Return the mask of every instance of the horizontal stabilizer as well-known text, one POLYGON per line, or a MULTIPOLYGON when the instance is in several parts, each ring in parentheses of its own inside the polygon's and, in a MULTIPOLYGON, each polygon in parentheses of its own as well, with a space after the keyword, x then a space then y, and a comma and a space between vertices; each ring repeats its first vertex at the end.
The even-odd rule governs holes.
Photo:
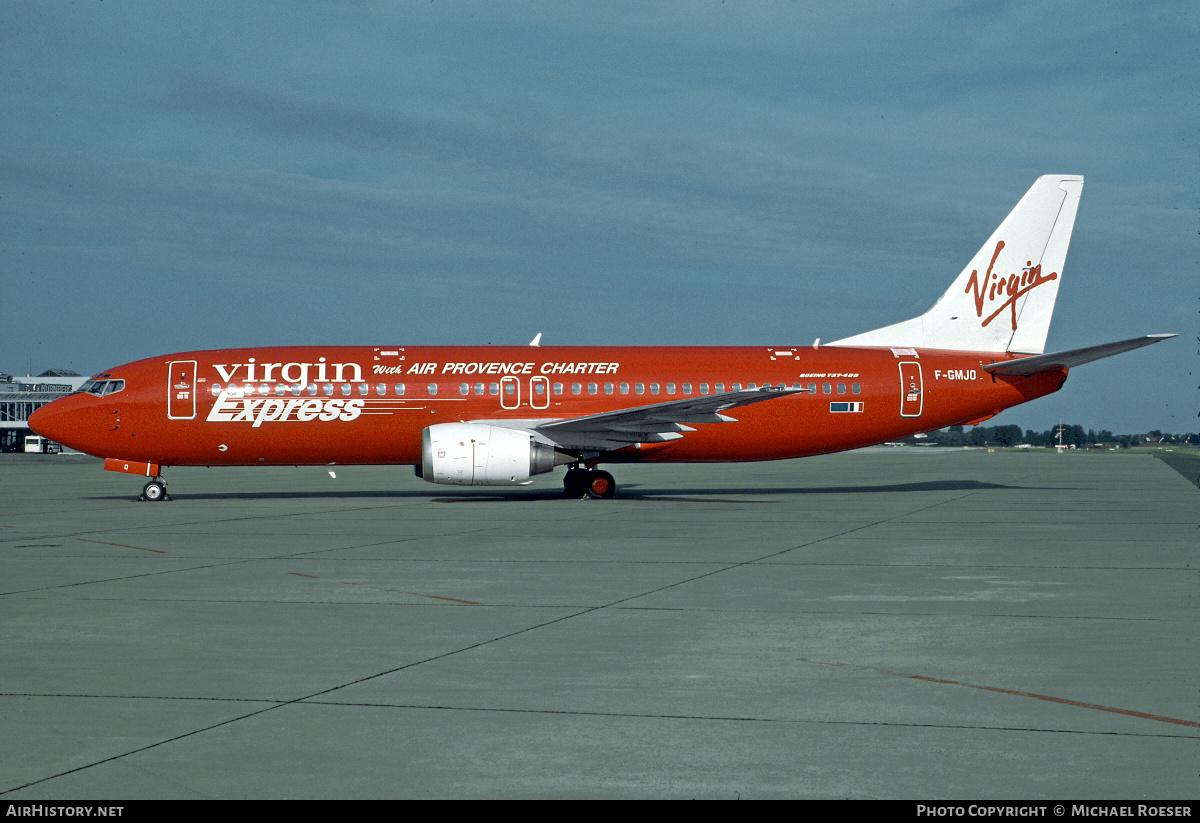
POLYGON ((1176 334, 1156 334, 1126 340, 1077 349, 988 364, 984 365, 983 369, 993 374, 1021 375, 1026 376, 1035 373, 1073 367, 1159 342, 1177 336, 1176 334))

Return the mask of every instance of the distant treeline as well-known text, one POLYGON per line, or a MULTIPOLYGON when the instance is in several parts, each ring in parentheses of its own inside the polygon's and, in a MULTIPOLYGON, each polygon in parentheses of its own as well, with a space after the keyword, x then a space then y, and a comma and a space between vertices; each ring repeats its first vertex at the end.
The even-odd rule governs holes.
POLYGON ((1051 447, 1060 445, 1082 447, 1129 447, 1147 444, 1189 444, 1200 445, 1200 433, 1170 434, 1155 430, 1141 434, 1116 434, 1108 430, 1085 429, 1079 425, 1062 424, 1040 432, 1031 429, 1023 430, 1018 425, 965 427, 953 425, 947 429, 930 432, 922 438, 907 438, 904 442, 945 446, 1015 446, 1024 444, 1030 446, 1051 447))

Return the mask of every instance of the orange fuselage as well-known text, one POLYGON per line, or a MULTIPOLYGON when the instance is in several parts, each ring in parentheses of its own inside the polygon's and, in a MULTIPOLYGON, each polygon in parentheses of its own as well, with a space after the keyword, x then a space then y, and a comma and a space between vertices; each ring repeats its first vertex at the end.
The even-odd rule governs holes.
POLYGON ((699 424, 676 441, 634 444, 602 455, 605 461, 728 462, 803 457, 879 443, 954 424, 980 421, 1003 409, 1056 391, 1066 378, 1066 369, 1023 376, 992 376, 981 366, 1010 356, 971 352, 836 347, 281 347, 187 352, 140 360, 97 375, 125 382, 120 390, 101 396, 81 392, 59 399, 35 412, 29 423, 37 432, 88 454, 161 465, 420 464, 423 429, 434 424, 473 421, 542 421, 575 417, 770 384, 805 390, 728 411, 735 422, 699 424))

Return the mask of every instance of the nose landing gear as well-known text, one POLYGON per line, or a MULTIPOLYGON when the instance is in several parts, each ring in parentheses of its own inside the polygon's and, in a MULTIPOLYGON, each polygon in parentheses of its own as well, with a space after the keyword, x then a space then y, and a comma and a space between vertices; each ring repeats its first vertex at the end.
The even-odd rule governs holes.
POLYGON ((610 499, 615 497, 616 489, 616 484, 612 475, 606 471, 585 468, 577 463, 567 470, 563 480, 564 486, 563 497, 578 499, 585 496, 594 499, 610 499))

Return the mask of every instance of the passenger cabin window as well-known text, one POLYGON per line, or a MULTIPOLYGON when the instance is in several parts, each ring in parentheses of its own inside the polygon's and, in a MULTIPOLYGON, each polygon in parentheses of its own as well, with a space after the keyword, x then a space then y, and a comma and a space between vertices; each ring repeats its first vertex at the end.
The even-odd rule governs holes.
POLYGON ((588 392, 591 396, 597 394, 598 384, 594 383, 588 383, 588 392))
POLYGON ((571 386, 571 391, 572 395, 580 395, 582 390, 582 385, 579 383, 573 383, 571 386))
POLYGON ((533 383, 533 389, 535 394, 539 396, 545 394, 545 385, 542 381, 538 381, 533 383))
POLYGON ((831 394, 831 383, 822 383, 822 393, 826 395, 831 394))
POLYGON ((650 393, 653 395, 659 395, 659 383, 650 383, 650 393))
POLYGON ((666 391, 666 394, 671 395, 675 395, 676 385, 673 383, 667 383, 665 387, 666 391))
POLYGON ((333 396, 333 384, 326 383, 323 387, 323 394, 326 396, 333 396))
MULTIPOLYGON (((217 383, 211 383, 210 386, 210 391, 213 396, 219 395, 221 390, 221 384, 217 383)), ((83 391, 83 388, 80 389, 83 391)))
POLYGON ((489 395, 495 396, 499 396, 499 384, 494 382, 493 383, 489 383, 488 390, 489 395))
POLYGON ((429 396, 435 396, 438 391, 438 385, 435 383, 431 383, 427 385, 427 392, 429 396))
POLYGON ((484 395, 485 391, 485 385, 482 383, 475 383, 474 386, 474 395, 480 396, 484 395))
POLYGON ((406 391, 405 384, 401 383, 396 383, 394 386, 394 392, 396 396, 404 396, 406 391))
POLYGON ((469 384, 465 383, 459 383, 459 394, 462 396, 468 396, 470 389, 469 384))
POLYGON ((845 383, 839 382, 837 385, 837 394, 842 395, 846 393, 846 387, 845 383))
POLYGON ((369 392, 369 388, 365 382, 358 384, 358 394, 363 397, 368 396, 369 392))
POLYGON ((619 388, 620 394, 629 394, 629 383, 620 383, 619 388))
POLYGON ((352 389, 351 385, 348 383, 342 383, 341 386, 341 394, 347 397, 351 395, 352 389))
POLYGON ((714 393, 719 394, 725 391, 723 383, 716 383, 714 393))
POLYGON ((385 383, 380 383, 376 385, 376 394, 381 397, 386 396, 387 392, 387 387, 385 383))
POLYGON ((563 383, 553 383, 552 390, 554 395, 561 395, 563 392, 563 383))
POLYGON ((709 394, 709 384, 703 382, 699 384, 699 392, 701 395, 705 395, 709 394))
POLYGON ((644 394, 645 390, 645 385, 642 383, 634 383, 634 390, 636 394, 640 395, 644 394))
POLYGON ((611 395, 613 392, 613 383, 604 383, 604 393, 611 395))
POLYGON ((740 391, 741 389, 741 384, 736 382, 732 384, 731 389, 733 391, 740 391))
POLYGON ((861 385, 856 382, 851 384, 851 389, 852 393, 856 395, 861 393, 861 385))
POLYGON ((313 384, 306 384, 306 391, 307 395, 312 396, 316 396, 318 387, 315 383, 313 384))
POLYGON ((682 383, 682 393, 685 395, 692 395, 692 384, 688 382, 682 383))

